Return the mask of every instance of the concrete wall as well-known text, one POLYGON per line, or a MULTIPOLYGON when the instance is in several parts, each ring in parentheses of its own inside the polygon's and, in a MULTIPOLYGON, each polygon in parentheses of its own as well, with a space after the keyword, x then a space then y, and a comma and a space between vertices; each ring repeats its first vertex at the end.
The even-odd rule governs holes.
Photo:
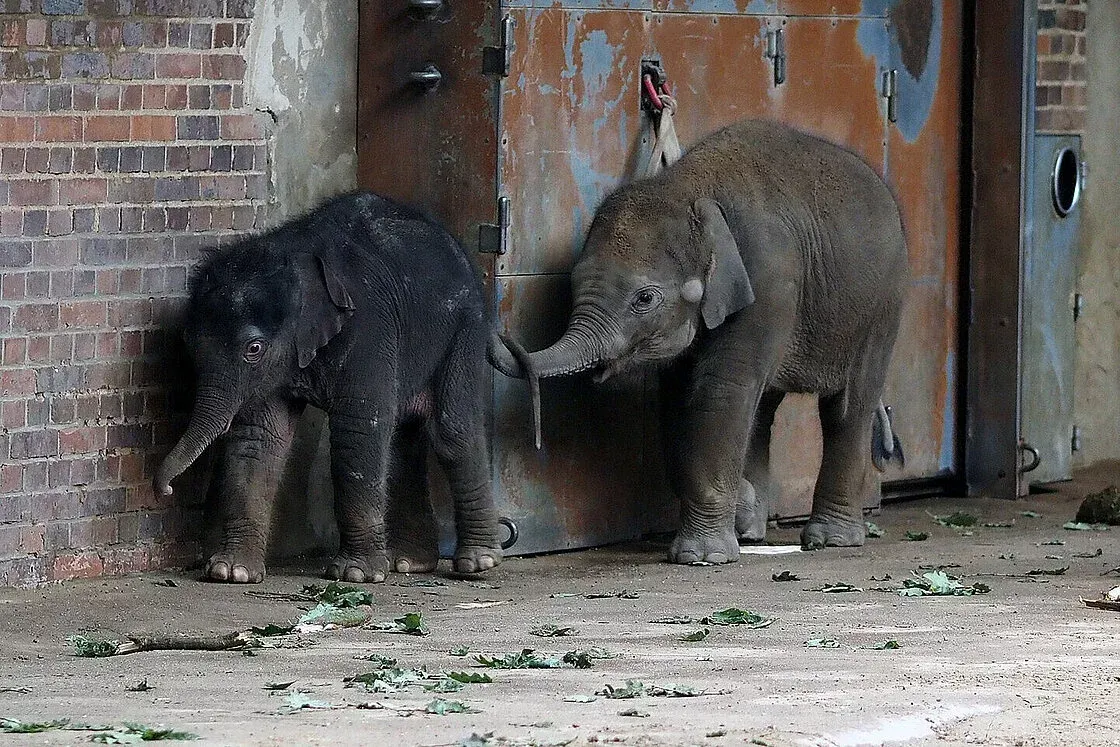
POLYGON ((1084 157, 1090 170, 1085 192, 1078 288, 1085 301, 1084 315, 1077 327, 1076 391, 1075 418, 1083 433, 1083 449, 1074 455, 1078 464, 1087 465, 1102 460, 1120 458, 1120 285, 1120 154, 1117 125, 1120 120, 1120 1, 1098 0, 1088 5, 1087 33, 1088 107, 1083 142, 1084 157))
MULTIPOLYGON (((356 187, 356 132, 358 0, 344 0, 324 3, 319 0, 257 0, 250 40, 246 95, 251 105, 275 119, 275 136, 270 140, 271 186, 268 222, 273 225, 316 206, 327 198, 356 187)), ((322 411, 309 407, 298 429, 278 499, 272 541, 272 557, 284 557, 332 549, 337 542, 330 485, 326 419, 322 411)))

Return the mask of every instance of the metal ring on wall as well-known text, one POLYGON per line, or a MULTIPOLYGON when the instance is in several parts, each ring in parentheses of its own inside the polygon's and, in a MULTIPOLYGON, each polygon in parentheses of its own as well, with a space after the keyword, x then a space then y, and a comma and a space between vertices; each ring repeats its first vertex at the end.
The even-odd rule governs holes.
POLYGON ((1059 151, 1053 164, 1051 190, 1053 204, 1058 215, 1064 217, 1068 215, 1076 208, 1081 196, 1081 163, 1074 148, 1066 147, 1059 151))

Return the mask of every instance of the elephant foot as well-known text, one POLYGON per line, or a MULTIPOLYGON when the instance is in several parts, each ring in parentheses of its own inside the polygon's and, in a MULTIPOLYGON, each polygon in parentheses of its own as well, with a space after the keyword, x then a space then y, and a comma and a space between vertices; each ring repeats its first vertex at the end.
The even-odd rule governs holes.
POLYGON ((768 506, 766 501, 761 498, 750 481, 743 479, 740 484, 740 495, 736 510, 735 529, 738 540, 742 542, 762 542, 765 538, 767 529, 768 513, 768 506))
POLYGON ((487 571, 500 565, 503 559, 503 551, 499 548, 465 546, 457 549, 453 564, 454 570, 459 573, 473 574, 487 571))
POLYGON ((215 554, 209 559, 205 574, 206 578, 212 581, 231 583, 261 583, 265 576, 265 563, 263 554, 231 551, 224 551, 215 554))
POLYGON ((865 527, 862 517, 856 522, 835 517, 812 517, 803 529, 801 535, 802 548, 806 550, 814 550, 826 547, 858 547, 863 545, 865 540, 865 527))
POLYGON ((333 559, 324 572, 324 576, 329 579, 358 583, 380 583, 385 581, 389 568, 388 557, 380 556, 369 559, 358 559, 341 553, 333 559))
POLYGON ((682 529, 678 532, 671 545, 668 555, 669 562, 684 564, 694 564, 698 563, 721 564, 738 562, 740 558, 738 541, 734 529, 728 529, 705 533, 682 529))
POLYGON ((434 515, 429 510, 425 516, 413 517, 408 521, 390 524, 389 531, 388 552, 392 569, 399 573, 427 573, 435 570, 439 561, 438 544, 438 527, 434 515))

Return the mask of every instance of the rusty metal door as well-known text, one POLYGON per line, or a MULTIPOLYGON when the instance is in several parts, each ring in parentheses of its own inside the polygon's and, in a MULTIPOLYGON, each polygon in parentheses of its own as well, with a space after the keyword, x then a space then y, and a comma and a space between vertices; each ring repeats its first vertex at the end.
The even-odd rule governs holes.
MULTIPOLYGON (((498 324, 532 348, 543 347, 561 334, 570 306, 569 271, 600 199, 633 176, 649 152, 648 123, 640 107, 639 79, 642 60, 659 60, 680 104, 676 127, 685 147, 739 118, 764 117, 789 123, 850 148, 886 177, 901 202, 914 279, 886 391, 907 449, 907 469, 893 478, 928 478, 955 471, 961 0, 561 0, 540 8, 534 0, 441 4, 437 22, 416 16, 415 7, 438 3, 363 1, 359 157, 362 184, 427 206, 478 254, 491 285, 498 324), (442 75, 438 89, 425 93, 422 74, 432 64, 442 75)), ((664 490, 651 383, 637 378, 603 389, 580 377, 548 381, 543 388, 544 434, 542 450, 533 450, 525 383, 495 377, 492 459, 500 509, 521 527, 516 553, 574 548, 634 537, 649 529, 673 527, 676 511, 664 490)), ((773 448, 774 469, 783 490, 772 515, 786 519, 807 514, 821 449, 815 402, 808 396, 790 397, 779 411, 773 448)))
MULTIPOLYGON (((685 147, 722 126, 749 116, 781 120, 850 148, 886 177, 900 200, 907 232, 914 279, 887 390, 908 455, 906 471, 888 476, 896 479, 940 477, 956 470, 959 122, 961 17, 958 0, 716 2, 561 2, 544 7, 512 0, 502 10, 512 26, 511 72, 501 83, 498 188, 510 201, 509 250, 495 264, 500 315, 508 330, 537 346, 551 342, 563 327, 569 301, 567 274, 600 199, 635 173, 650 148, 638 85, 642 60, 660 61, 681 104, 676 127, 685 147)), ((659 458, 651 409, 637 382, 627 391, 598 392, 582 381, 571 381, 546 405, 545 449, 538 455, 524 449, 526 400, 520 387, 498 382, 495 400, 501 426, 495 444, 496 469, 510 503, 547 505, 548 521, 558 521, 555 546, 573 546, 629 536, 672 520, 658 477, 659 458)), ((774 471, 782 484, 775 519, 807 515, 820 456, 820 435, 814 397, 792 396, 779 411, 773 447, 774 471)))

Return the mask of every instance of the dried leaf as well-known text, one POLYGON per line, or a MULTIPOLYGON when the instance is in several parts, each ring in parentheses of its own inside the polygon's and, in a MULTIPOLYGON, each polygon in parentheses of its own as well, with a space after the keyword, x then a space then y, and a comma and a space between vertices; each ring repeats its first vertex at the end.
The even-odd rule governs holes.
POLYGON ((840 647, 840 643, 836 639, 828 638, 814 638, 806 641, 804 645, 810 648, 824 648, 835 649, 840 647))
POLYGON ((710 630, 706 628, 698 630, 680 636, 680 640, 687 642, 697 642, 702 641, 708 637, 710 630))
POLYGON ((284 691, 290 688, 297 681, 279 682, 268 681, 270 682, 264 682, 263 689, 276 692, 284 691))
POLYGON ((575 636, 579 634, 579 630, 572 627, 563 627, 551 624, 547 624, 530 629, 529 634, 540 637, 558 637, 575 636))
POLYGON ((884 535, 884 531, 875 523, 869 521, 865 522, 866 532, 866 536, 870 538, 880 538, 884 535))
POLYGON ((684 615, 677 615, 675 616, 668 616, 652 620, 651 623, 658 624, 691 624, 697 621, 690 616, 684 615))
POLYGON ((155 689, 153 686, 149 685, 147 679, 145 679, 125 688, 127 692, 146 692, 155 689))
POLYGON ((928 540, 929 536, 928 532, 907 530, 903 538, 908 541, 923 541, 928 540))
POLYGON ((779 573, 772 574, 772 581, 777 582, 792 582, 801 580, 797 575, 788 570, 784 570, 779 573))
POLYGON ((468 655, 470 651, 469 647, 465 646, 459 646, 452 649, 448 652, 450 656, 463 657, 468 655))
POLYGON ((650 717, 651 713, 632 708, 619 711, 618 715, 620 716, 629 717, 646 718, 650 717))
POLYGON ((864 647, 870 650, 897 650, 902 648, 898 641, 892 639, 879 642, 866 647, 864 647))
POLYGON ((957 511, 951 514, 943 516, 933 516, 934 520, 939 524, 943 526, 959 528, 974 527, 978 522, 978 518, 974 515, 965 512, 957 511))
POLYGON ((1069 568, 1068 566, 1052 569, 1042 569, 1040 568, 1027 571, 1027 576, 1057 576, 1064 575, 1069 568))
POLYGON ((443 715, 461 713, 477 713, 478 711, 468 706, 460 701, 454 701, 437 698, 427 704, 424 710, 428 714, 443 715))

